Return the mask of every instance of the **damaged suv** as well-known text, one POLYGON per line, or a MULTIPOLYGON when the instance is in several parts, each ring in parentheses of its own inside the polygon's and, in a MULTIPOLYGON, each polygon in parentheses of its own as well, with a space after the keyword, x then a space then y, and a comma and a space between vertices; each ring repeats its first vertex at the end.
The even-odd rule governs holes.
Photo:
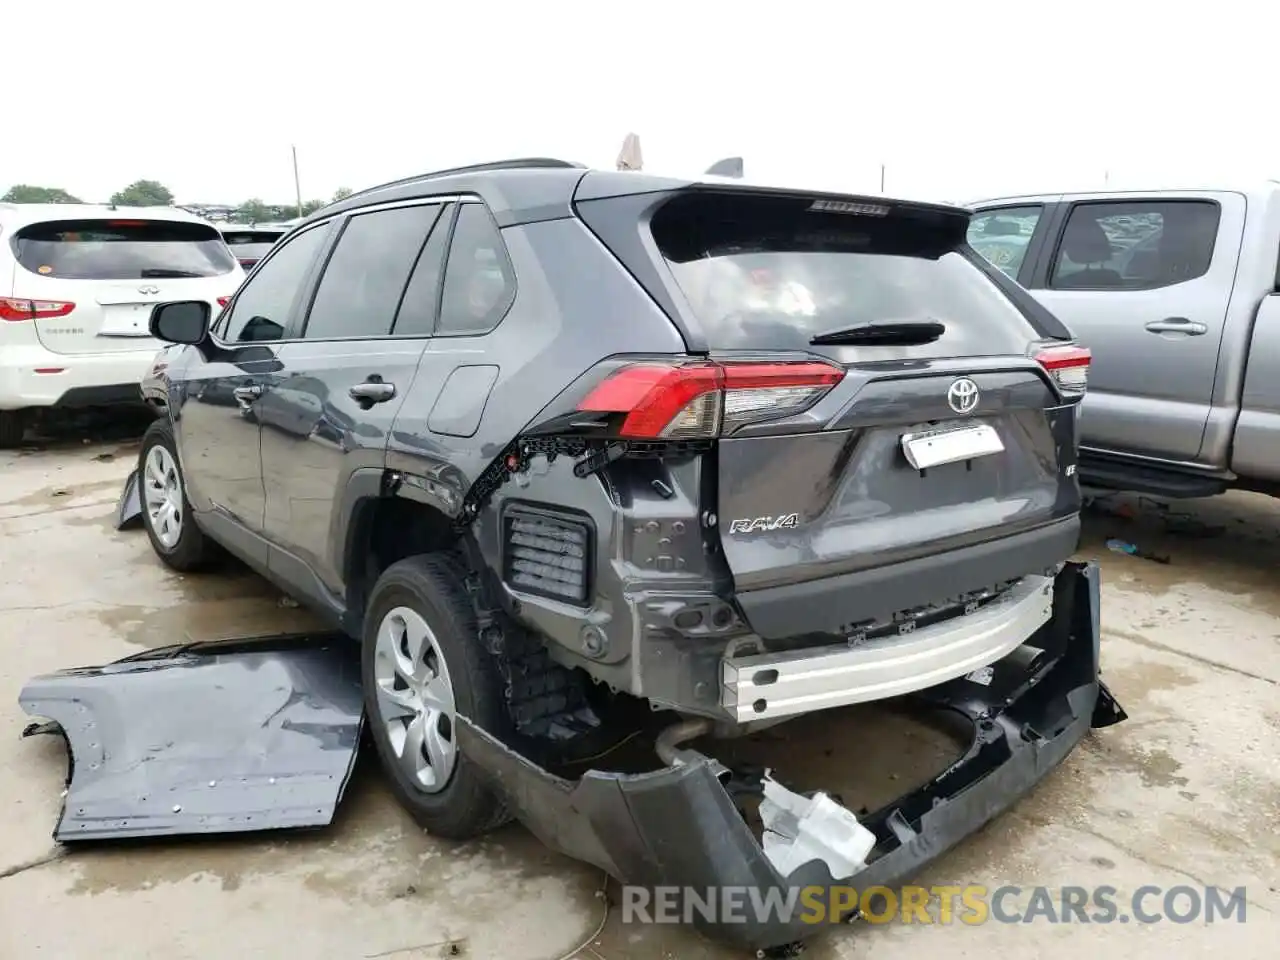
MULTIPOLYGON (((996 814, 1057 764, 1089 729, 1124 717, 1098 679, 1097 569, 1068 562, 1079 536, 1075 419, 1091 358, 1059 323, 967 246, 968 211, 942 206, 587 169, 558 161, 521 160, 446 171, 367 190, 313 214, 269 251, 215 322, 203 301, 167 303, 153 311, 152 333, 177 345, 163 374, 166 413, 146 432, 135 477, 143 524, 157 555, 175 571, 197 570, 225 549, 359 641, 365 716, 397 796, 427 830, 446 837, 472 837, 515 814, 547 842, 632 883, 830 885, 860 870, 878 883, 902 877, 996 814), (687 747, 825 710, 912 693, 972 720, 973 744, 949 771, 859 822, 839 804, 789 791, 765 771, 733 768, 687 747), (625 725, 655 732, 654 768, 590 769, 625 725), (766 837, 741 812, 747 796, 757 799, 766 837)), ((783 920, 720 931, 757 949, 785 944, 809 932, 783 920)))

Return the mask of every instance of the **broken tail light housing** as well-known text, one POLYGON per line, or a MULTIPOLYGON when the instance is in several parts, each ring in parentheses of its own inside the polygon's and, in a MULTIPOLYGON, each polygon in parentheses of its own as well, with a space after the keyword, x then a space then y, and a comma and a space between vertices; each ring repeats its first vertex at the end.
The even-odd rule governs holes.
POLYGON ((62 301, 34 300, 6 297, 0 297, 0 320, 9 321, 24 321, 64 317, 71 313, 75 308, 75 303, 62 301))
POLYGON ((1035 354, 1035 358, 1054 380, 1060 392, 1068 399, 1077 399, 1083 397, 1087 390, 1089 369, 1091 362, 1091 350, 1073 343, 1060 345, 1040 347, 1035 354))
POLYGON ((691 361, 687 362, 642 362, 621 367, 590 391, 576 407, 580 411, 621 415, 618 436, 632 439, 706 439, 725 435, 748 423, 793 415, 810 407, 845 377, 843 368, 821 361, 781 362, 691 361))

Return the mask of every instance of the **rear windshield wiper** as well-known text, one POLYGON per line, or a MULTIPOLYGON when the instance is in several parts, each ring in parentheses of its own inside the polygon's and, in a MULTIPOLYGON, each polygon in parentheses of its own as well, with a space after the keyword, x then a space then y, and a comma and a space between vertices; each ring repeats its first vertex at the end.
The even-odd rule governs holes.
POLYGON ((922 345, 936 341, 947 331, 945 325, 936 321, 899 321, 895 322, 869 322, 816 335, 809 341, 810 345, 818 346, 829 345, 866 345, 909 346, 922 345))
POLYGON ((200 278, 204 275, 196 272, 172 269, 156 268, 149 268, 140 270, 140 278, 200 278))

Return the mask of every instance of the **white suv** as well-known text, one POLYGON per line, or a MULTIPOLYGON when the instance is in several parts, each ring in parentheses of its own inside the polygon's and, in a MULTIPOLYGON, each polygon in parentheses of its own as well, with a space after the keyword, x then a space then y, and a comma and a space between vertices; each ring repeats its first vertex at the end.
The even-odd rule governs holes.
POLYGON ((148 336, 149 313, 156 302, 195 299, 208 301, 216 314, 244 280, 244 271, 213 224, 175 208, 113 208, 93 205, 0 203, 0 448, 20 444, 30 411, 36 408, 92 406, 140 402, 140 382, 162 344, 148 336))

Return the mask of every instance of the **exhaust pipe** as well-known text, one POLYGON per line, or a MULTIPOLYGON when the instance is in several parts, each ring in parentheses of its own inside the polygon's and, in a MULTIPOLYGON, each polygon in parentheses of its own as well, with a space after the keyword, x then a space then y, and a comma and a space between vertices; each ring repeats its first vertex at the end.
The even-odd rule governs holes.
POLYGON ((680 766, 684 762, 679 755, 683 752, 676 749, 679 744, 695 739, 711 731, 712 723, 709 719, 697 718, 679 722, 663 730, 655 740, 655 749, 660 759, 669 767, 680 766))

